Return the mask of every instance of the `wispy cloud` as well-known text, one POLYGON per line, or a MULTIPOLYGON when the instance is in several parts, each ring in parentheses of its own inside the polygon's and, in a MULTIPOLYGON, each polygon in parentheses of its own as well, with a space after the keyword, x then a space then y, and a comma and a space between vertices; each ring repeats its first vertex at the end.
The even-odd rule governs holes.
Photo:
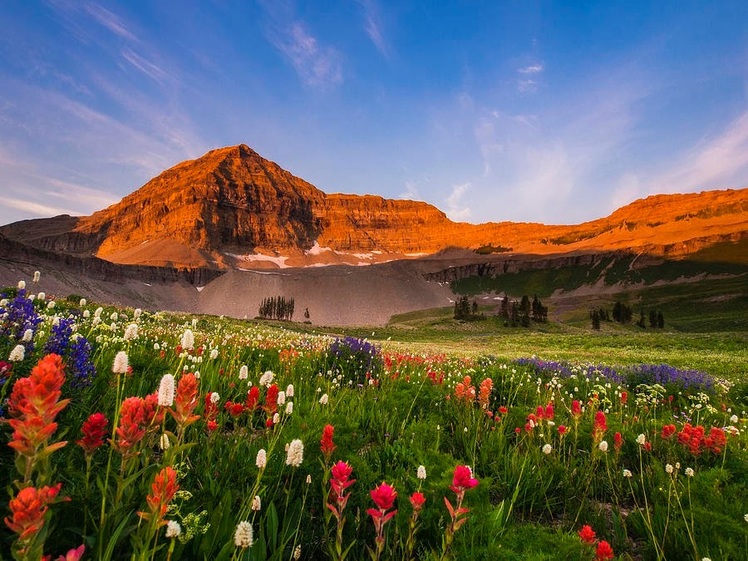
POLYGON ((163 85, 166 81, 169 75, 165 70, 128 48, 121 51, 121 56, 137 69, 155 81, 163 85))
POLYGON ((544 69, 544 63, 537 63, 525 67, 519 68, 518 71, 521 74, 526 74, 524 75, 532 74, 536 74, 541 73, 544 69))
POLYGON ((391 53, 389 45, 385 38, 383 30, 384 27, 381 19, 380 10, 375 0, 359 0, 359 4, 363 7, 365 19, 365 24, 364 29, 367 34, 377 49, 385 58, 389 58, 391 53))
POLYGON ((294 2, 282 0, 260 0, 260 5, 268 18, 265 33, 268 40, 292 66, 304 86, 319 90, 331 89, 343 82, 343 56, 336 48, 324 44, 308 29, 306 24, 296 15, 294 2))
POLYGON ((400 194, 399 197, 400 199, 413 200, 420 200, 420 197, 418 187, 415 182, 411 181, 405 181, 405 191, 400 194))
POLYGON ((91 16, 100 24, 108 29, 115 34, 125 39, 132 41, 137 41, 136 37, 127 27, 120 17, 96 3, 89 3, 85 5, 85 11, 91 16))
POLYGON ((472 187, 470 182, 460 184, 453 185, 450 193, 446 200, 446 213, 451 220, 456 221, 466 221, 470 219, 472 213, 470 208, 466 206, 463 199, 468 190, 472 187))
POLYGON ((35 217, 49 217, 64 214, 76 215, 81 213, 62 207, 55 207, 38 203, 32 201, 13 198, 4 197, 3 202, 9 207, 29 214, 35 217))
POLYGON ((542 62, 538 62, 517 69, 518 76, 517 79, 517 88, 520 93, 527 94, 536 93, 540 84, 540 76, 546 68, 542 62))

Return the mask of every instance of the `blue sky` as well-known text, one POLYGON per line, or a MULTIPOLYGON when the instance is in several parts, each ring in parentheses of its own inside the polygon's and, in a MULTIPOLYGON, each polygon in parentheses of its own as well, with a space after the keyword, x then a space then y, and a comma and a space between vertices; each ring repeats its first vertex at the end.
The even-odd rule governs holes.
POLYGON ((63 213, 88 214, 122 198, 168 167, 217 147, 243 143, 327 192, 366 193, 428 201, 456 220, 475 222, 511 220, 566 224, 602 217, 622 205, 649 194, 748 187, 748 2, 738 1, 464 1, 350 0, 346 1, 140 0, 125 2, 3 0, 0 13, 0 224, 63 213))

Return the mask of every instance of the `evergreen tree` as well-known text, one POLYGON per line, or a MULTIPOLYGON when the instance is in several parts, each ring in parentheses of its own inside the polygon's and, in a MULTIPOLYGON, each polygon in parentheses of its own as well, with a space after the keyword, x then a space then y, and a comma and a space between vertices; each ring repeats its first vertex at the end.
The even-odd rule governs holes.
POLYGON ((507 297, 506 293, 501 302, 500 314, 505 320, 505 322, 509 320, 510 308, 508 295, 507 297))
POLYGON ((665 324, 664 320, 664 316, 662 312, 660 310, 657 314, 657 326, 659 329, 663 329, 665 324))
POLYGON ((652 329, 657 327, 657 314, 655 310, 651 309, 649 312, 649 325, 652 329))
POLYGON ((643 309, 640 312, 640 317, 636 324, 638 326, 645 329, 646 327, 645 315, 643 309))
POLYGON ((595 330, 600 330, 601 327, 600 322, 600 315, 597 309, 594 309, 591 314, 592 324, 592 328, 595 330))

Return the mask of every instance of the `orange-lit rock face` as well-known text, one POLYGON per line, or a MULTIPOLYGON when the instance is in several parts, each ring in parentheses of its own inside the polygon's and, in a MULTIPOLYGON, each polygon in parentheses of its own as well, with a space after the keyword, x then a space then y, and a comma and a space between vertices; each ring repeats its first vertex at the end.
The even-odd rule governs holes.
MULTIPOLYGON (((183 162, 157 176, 120 202, 89 217, 19 223, 2 229, 8 237, 31 242, 30 232, 37 230, 32 243, 41 247, 80 254, 93 253, 112 262, 155 265, 233 267, 232 256, 259 252, 296 257, 296 264, 304 264, 305 252, 315 245, 350 254, 371 253, 399 256, 437 252, 451 246, 475 249, 487 246, 516 253, 550 254, 628 249, 662 255, 682 255, 719 241, 748 238, 748 189, 706 192, 698 194, 653 196, 633 203, 604 218, 574 226, 550 226, 522 223, 489 223, 477 225, 451 222, 439 209, 422 202, 383 199, 377 196, 327 194, 265 159, 245 145, 216 149, 195 160, 183 162)), ((328 252, 325 262, 335 261, 328 252)))

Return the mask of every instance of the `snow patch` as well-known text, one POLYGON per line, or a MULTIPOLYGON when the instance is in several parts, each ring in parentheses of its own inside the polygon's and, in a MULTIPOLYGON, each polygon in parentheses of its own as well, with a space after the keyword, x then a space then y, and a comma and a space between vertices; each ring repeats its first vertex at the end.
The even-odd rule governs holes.
POLYGON ((316 256, 321 254, 325 252, 329 252, 334 251, 328 247, 321 247, 316 240, 314 244, 310 249, 305 251, 305 255, 311 255, 316 256))
MULTIPOLYGON (((291 267, 285 263, 290 258, 286 256, 272 256, 261 254, 248 254, 240 255, 228 253, 227 255, 246 262, 252 262, 256 261, 271 262, 275 264, 280 268, 288 268, 291 267)), ((246 270, 244 269, 238 268, 241 270, 246 270)))
POLYGON ((196 290, 199 292, 203 292, 201 291, 206 287, 202 286, 196 286, 196 290))

